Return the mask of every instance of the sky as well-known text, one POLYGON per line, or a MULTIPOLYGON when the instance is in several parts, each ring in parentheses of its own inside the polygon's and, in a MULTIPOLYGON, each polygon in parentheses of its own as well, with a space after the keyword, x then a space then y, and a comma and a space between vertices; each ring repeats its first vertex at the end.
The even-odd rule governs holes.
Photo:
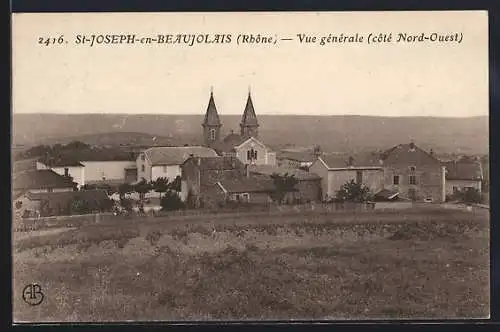
POLYGON ((12 14, 13 113, 69 113, 203 114, 212 88, 219 114, 241 114, 250 88, 257 114, 423 116, 461 117, 488 115, 488 20, 486 11, 466 12, 429 12, 243 13, 106 13, 12 14), (227 44, 196 44, 191 47, 182 45, 99 45, 92 47, 74 44, 78 34, 133 34, 140 36, 151 36, 182 33, 191 34, 232 34, 232 42, 227 44), (400 33, 417 34, 462 34, 462 43, 370 43, 335 44, 299 43, 297 33, 320 37, 331 35, 360 35, 392 33, 394 39, 400 33), (293 39, 272 44, 236 44, 236 37, 241 33, 293 39), (46 46, 38 43, 39 38, 56 37, 63 35, 68 44, 46 46))

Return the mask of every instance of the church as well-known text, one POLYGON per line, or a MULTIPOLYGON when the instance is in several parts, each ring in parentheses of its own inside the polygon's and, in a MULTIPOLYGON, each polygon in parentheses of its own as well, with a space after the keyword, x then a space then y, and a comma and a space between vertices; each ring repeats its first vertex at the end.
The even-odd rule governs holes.
POLYGON ((249 90, 247 99, 240 124, 240 130, 239 134, 232 131, 226 136, 221 139, 221 132, 222 124, 217 109, 214 98, 213 90, 211 90, 208 105, 202 125, 204 144, 207 147, 213 148, 219 156, 230 156, 237 157, 242 163, 252 165, 276 165, 276 153, 259 140, 259 125, 252 99, 250 90, 249 90))

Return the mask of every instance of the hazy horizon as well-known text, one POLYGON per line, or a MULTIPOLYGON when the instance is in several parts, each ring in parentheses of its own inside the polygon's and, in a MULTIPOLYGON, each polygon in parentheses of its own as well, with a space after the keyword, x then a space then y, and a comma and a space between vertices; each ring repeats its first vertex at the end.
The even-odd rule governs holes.
MULTIPOLYGON (((388 118, 425 118, 448 119, 459 119, 472 118, 489 117, 489 115, 454 116, 433 116, 429 115, 419 116, 418 115, 412 116, 371 115, 353 114, 282 114, 272 113, 260 114, 256 113, 258 117, 275 116, 302 117, 365 117, 388 118)), ((113 113, 95 112, 75 113, 53 112, 31 112, 29 113, 12 113, 12 115, 72 115, 76 116, 81 115, 97 115, 128 116, 132 115, 143 116, 197 116, 202 117, 205 113, 195 114, 165 113, 113 113)), ((223 117, 226 116, 241 116, 241 114, 221 114, 219 111, 219 116, 223 117)))
POLYGON ((487 116, 489 107, 488 18, 486 11, 445 12, 336 12, 172 13, 74 13, 12 14, 13 114, 49 113, 63 114, 205 114, 212 86, 219 115, 242 115, 250 86, 256 114, 391 116, 395 117, 422 116, 457 117, 487 116), (226 44, 222 45, 202 44, 192 47, 169 45, 119 45, 91 47, 73 44, 44 46, 37 43, 39 36, 64 35, 70 41, 75 34, 95 34, 130 33, 148 35, 185 33, 190 34, 232 34, 234 39, 238 33, 274 35, 296 39, 274 45, 226 44), (301 44, 296 36, 301 33, 318 36, 367 34, 374 32, 394 33, 405 32, 412 34, 438 32, 444 34, 463 33, 462 43, 326 44, 301 44))

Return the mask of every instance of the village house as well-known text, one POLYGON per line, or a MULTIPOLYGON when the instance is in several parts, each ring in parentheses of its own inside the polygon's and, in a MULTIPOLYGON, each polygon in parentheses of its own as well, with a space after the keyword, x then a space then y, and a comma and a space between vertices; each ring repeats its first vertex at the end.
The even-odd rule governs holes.
POLYGON ((458 160, 449 161, 444 164, 446 168, 446 195, 450 196, 459 192, 472 188, 482 192, 483 171, 481 163, 476 160, 468 158, 462 158, 458 160))
POLYGON ((316 160, 321 154, 319 147, 314 148, 316 149, 310 150, 281 150, 277 156, 277 164, 280 166, 285 166, 295 168, 299 168, 308 169, 316 160))
POLYGON ((217 153, 211 148, 199 146, 185 146, 183 147, 152 147, 139 154, 136 161, 136 165, 138 178, 139 181, 143 179, 148 182, 150 182, 162 177, 172 181, 178 176, 181 176, 181 165, 192 156, 203 157, 216 157, 217 153))
POLYGON ((41 170, 51 170, 59 175, 67 177, 72 177, 73 181, 77 183, 78 188, 81 188, 85 183, 85 167, 82 163, 77 160, 70 159, 66 158, 58 158, 56 159, 51 159, 46 161, 41 159, 36 162, 36 169, 41 170))
POLYGON ((75 189, 76 185, 71 178, 62 176, 51 170, 30 170, 28 171, 20 172, 16 174, 13 174, 12 185, 13 197, 15 198, 27 192, 35 193, 46 192, 63 192, 72 191, 75 189))
POLYGON ((341 155, 327 155, 319 156, 317 160, 310 166, 309 171, 320 176, 321 180, 322 195, 324 200, 329 200, 336 197, 337 191, 346 183, 352 180, 365 185, 374 193, 384 189, 383 176, 383 169, 377 158, 370 154, 353 157, 341 155))
POLYGON ((413 142, 408 144, 400 144, 388 150, 381 155, 382 164, 384 169, 384 188, 398 193, 401 197, 416 201, 423 201, 444 202, 446 186, 445 167, 433 154, 425 151, 417 146, 413 142))
POLYGON ((398 145, 382 153, 368 153, 355 156, 342 156, 328 155, 322 156, 309 168, 322 178, 323 198, 333 198, 344 183, 353 180, 367 186, 373 194, 382 194, 391 199, 397 196, 401 198, 416 201, 423 201, 444 202, 446 186, 445 168, 434 155, 423 150, 412 143, 398 145))
POLYGON ((246 176, 247 170, 245 165, 236 157, 226 157, 222 156, 210 157, 197 157, 193 156, 186 160, 181 167, 181 197, 184 201, 188 200, 188 196, 192 200, 192 204, 197 207, 201 205, 212 205, 216 203, 218 193, 215 184, 225 178, 241 178, 246 176))
POLYGON ((249 204, 266 204, 272 201, 271 195, 276 190, 273 181, 267 176, 253 174, 246 177, 234 178, 224 178, 217 182, 217 188, 220 195, 219 202, 223 203, 226 202, 231 202, 249 204))
POLYGON ((225 137, 221 139, 221 132, 222 124, 218 114, 213 95, 213 91, 211 91, 209 102, 202 125, 204 141, 205 146, 213 148, 220 156, 232 156, 237 157, 243 164, 270 165, 276 165, 276 153, 269 147, 259 140, 259 125, 250 92, 249 92, 246 105, 243 112, 242 119, 240 123, 240 133, 237 134, 233 131, 225 137))
POLYGON ((299 169, 294 167, 284 166, 262 165, 251 165, 249 169, 252 174, 257 174, 269 176, 276 174, 282 176, 287 175, 292 176, 297 180, 296 191, 287 195, 287 199, 289 196, 293 200, 297 200, 300 202, 322 202, 322 197, 321 177, 317 174, 299 169))
POLYGON ((79 151, 76 156, 59 156, 56 158, 40 158, 37 163, 37 169, 50 169, 61 175, 67 175, 71 176, 80 188, 85 185, 98 184, 119 184, 127 180, 131 183, 137 179, 135 158, 134 154, 124 151, 113 149, 94 149, 87 151, 79 151))
POLYGON ((15 214, 19 217, 36 217, 59 216, 75 214, 73 205, 76 200, 81 200, 85 205, 86 213, 91 213, 102 212, 110 208, 112 204, 105 191, 99 190, 90 190, 88 191, 35 192, 29 192, 19 197, 15 201, 15 214))

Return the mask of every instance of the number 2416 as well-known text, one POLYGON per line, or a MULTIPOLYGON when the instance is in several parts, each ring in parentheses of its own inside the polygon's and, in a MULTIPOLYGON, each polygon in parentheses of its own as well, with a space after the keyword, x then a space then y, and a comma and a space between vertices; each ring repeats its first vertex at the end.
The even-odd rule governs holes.
POLYGON ((58 37, 39 37, 38 40, 38 44, 44 45, 46 46, 65 43, 65 40, 63 35, 62 35, 58 37))

